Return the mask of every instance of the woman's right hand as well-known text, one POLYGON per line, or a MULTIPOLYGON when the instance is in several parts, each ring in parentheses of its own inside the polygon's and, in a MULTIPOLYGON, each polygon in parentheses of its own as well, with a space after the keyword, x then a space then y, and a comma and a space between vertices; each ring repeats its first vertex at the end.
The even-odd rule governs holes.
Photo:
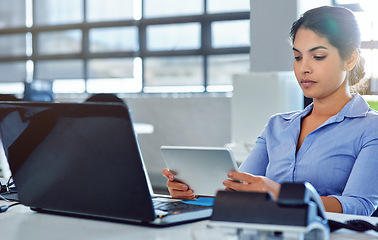
POLYGON ((174 175, 170 172, 168 168, 165 168, 162 172, 163 176, 164 176, 168 179, 166 185, 170 193, 171 197, 175 198, 192 199, 196 197, 193 194, 193 190, 191 190, 187 184, 180 182, 176 180, 175 179, 174 175))

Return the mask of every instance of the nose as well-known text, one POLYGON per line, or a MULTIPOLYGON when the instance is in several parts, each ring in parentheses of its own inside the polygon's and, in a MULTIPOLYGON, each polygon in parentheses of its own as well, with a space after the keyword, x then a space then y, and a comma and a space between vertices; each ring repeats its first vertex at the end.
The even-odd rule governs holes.
POLYGON ((300 70, 302 74, 307 74, 312 72, 312 70, 310 62, 308 58, 302 58, 300 65, 300 70))

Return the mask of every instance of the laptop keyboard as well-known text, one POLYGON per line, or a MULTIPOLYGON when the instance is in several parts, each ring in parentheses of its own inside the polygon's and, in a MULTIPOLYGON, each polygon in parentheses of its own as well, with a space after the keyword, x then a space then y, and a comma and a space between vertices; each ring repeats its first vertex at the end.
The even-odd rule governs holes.
POLYGON ((152 199, 155 210, 158 210, 166 212, 178 212, 176 211, 184 212, 193 211, 201 209, 207 209, 211 207, 195 205, 182 203, 181 201, 160 201, 156 199, 152 199))

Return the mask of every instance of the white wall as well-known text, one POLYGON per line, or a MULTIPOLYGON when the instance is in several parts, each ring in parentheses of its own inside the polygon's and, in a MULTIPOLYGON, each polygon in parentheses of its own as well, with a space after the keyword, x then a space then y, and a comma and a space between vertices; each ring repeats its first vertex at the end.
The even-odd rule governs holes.
POLYGON ((297 16, 296 0, 250 0, 251 16, 250 30, 251 34, 250 69, 251 72, 284 71, 292 71, 292 52, 288 36, 290 29, 292 23, 296 20, 297 16))
POLYGON ((257 138, 261 133, 270 117, 275 114, 303 109, 303 93, 298 85, 293 71, 282 72, 284 71, 276 72, 271 71, 269 72, 259 72, 237 75, 234 78, 234 94, 231 103, 231 134, 232 144, 231 146, 237 161, 242 162, 247 156, 250 150, 252 149, 257 138))
POLYGON ((293 22, 302 14, 309 9, 324 5, 331 5, 331 0, 250 0, 251 16, 250 30, 251 32, 250 72, 257 72, 280 71, 292 71, 293 56, 292 49, 289 37, 289 32, 293 22))

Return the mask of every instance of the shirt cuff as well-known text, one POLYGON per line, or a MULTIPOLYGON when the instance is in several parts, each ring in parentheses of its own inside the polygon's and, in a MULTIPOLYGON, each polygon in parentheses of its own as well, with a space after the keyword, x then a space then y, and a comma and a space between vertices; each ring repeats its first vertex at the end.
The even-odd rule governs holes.
POLYGON ((328 197, 333 197, 335 198, 341 203, 344 215, 345 214, 352 214, 357 215, 370 216, 374 212, 375 208, 372 203, 367 200, 363 199, 364 198, 353 197, 341 196, 331 195, 328 197))

